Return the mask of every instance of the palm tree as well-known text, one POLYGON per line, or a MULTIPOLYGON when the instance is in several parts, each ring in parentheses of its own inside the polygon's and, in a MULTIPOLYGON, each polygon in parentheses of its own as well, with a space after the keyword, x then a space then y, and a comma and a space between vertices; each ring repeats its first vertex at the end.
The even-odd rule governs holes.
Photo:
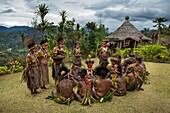
POLYGON ((41 31, 42 32, 42 36, 44 36, 45 29, 48 27, 48 21, 49 20, 45 19, 46 14, 47 15, 49 11, 48 5, 47 7, 45 3, 44 4, 40 4, 37 6, 35 7, 39 7, 38 8, 35 13, 39 16, 40 16, 41 21, 38 26, 38 27, 41 31))
POLYGON ((158 31, 157 42, 159 45, 160 41, 159 35, 163 34, 162 33, 162 29, 166 27, 166 25, 162 23, 168 21, 165 17, 161 18, 161 17, 158 18, 157 18, 152 22, 157 23, 152 27, 157 27, 158 29, 157 28, 158 31))
POLYGON ((59 30, 62 34, 64 32, 65 22, 66 24, 66 19, 67 15, 66 17, 66 11, 65 10, 61 10, 63 11, 59 12, 60 16, 61 16, 62 20, 59 24, 59 30))
POLYGON ((162 31, 162 28, 166 27, 166 25, 162 23, 168 21, 165 17, 161 18, 161 17, 158 18, 157 18, 152 22, 157 23, 152 27, 157 27, 158 29, 158 31, 161 35, 162 31))

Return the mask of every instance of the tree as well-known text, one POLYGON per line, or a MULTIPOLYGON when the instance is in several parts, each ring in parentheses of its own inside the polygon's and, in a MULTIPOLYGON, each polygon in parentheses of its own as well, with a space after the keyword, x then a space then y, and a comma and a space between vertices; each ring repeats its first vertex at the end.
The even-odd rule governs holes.
POLYGON ((66 21, 65 26, 65 31, 66 33, 71 32, 75 31, 74 30, 75 23, 75 19, 74 18, 71 20, 66 21))
POLYGON ((151 32, 149 28, 142 28, 144 29, 140 31, 146 36, 149 37, 151 37, 151 33, 149 32, 151 32))
POLYGON ((95 22, 88 22, 88 24, 87 22, 85 26, 86 28, 89 33, 93 31, 95 31, 97 26, 95 22))
POLYGON ((30 29, 30 31, 33 37, 35 38, 37 35, 38 24, 37 19, 37 15, 36 17, 32 19, 31 23, 32 27, 32 29, 30 29))
POLYGON ((65 10, 61 10, 63 11, 59 12, 60 16, 61 16, 62 20, 59 24, 59 29, 58 27, 59 32, 61 32, 63 34, 66 21, 66 16, 67 18, 66 14, 67 14, 65 10))
POLYGON ((166 28, 166 25, 162 23, 168 21, 165 17, 161 18, 161 17, 158 18, 157 18, 152 22, 157 23, 152 27, 157 27, 158 29, 158 31, 161 35, 162 32, 162 30, 165 26, 166 28))
POLYGON ((39 24, 38 25, 39 30, 42 32, 42 37, 44 37, 45 30, 48 26, 48 21, 49 20, 45 19, 46 14, 47 15, 49 11, 48 5, 47 7, 46 4, 40 4, 37 6, 35 7, 39 7, 38 8, 35 13, 39 16, 40 16, 40 20, 41 19, 39 24))

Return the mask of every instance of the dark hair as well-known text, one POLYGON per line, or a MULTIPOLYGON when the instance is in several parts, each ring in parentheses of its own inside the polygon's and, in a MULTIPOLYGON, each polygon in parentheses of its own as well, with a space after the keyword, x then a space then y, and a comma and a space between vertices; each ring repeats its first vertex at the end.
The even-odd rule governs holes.
POLYGON ((26 47, 30 48, 35 46, 36 45, 35 42, 33 42, 27 45, 29 46, 26 47))
POLYGON ((94 62, 94 60, 89 59, 85 61, 86 64, 91 63, 93 64, 94 62))
POLYGON ((85 77, 87 74, 87 70, 86 69, 82 69, 80 72, 80 74, 81 78, 85 78, 85 77))
POLYGON ((63 38, 61 37, 56 41, 59 42, 63 40, 63 38))
POLYGON ((67 67, 64 66, 60 68, 58 75, 61 76, 61 72, 64 71, 65 71, 65 74, 62 76, 65 76, 69 71, 67 67))
POLYGON ((138 61, 141 63, 142 61, 142 57, 141 56, 137 56, 136 59, 138 61))
POLYGON ((109 71, 107 68, 99 67, 96 69, 96 74, 99 76, 106 77, 109 71))
POLYGON ((46 41, 48 40, 43 40, 45 39, 41 40, 40 45, 42 45, 48 42, 46 41))

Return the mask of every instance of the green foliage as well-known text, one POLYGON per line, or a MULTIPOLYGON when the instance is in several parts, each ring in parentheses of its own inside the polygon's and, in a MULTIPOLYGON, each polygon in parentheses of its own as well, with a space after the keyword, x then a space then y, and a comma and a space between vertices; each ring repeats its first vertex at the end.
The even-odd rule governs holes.
POLYGON ((73 52, 73 50, 67 50, 64 61, 66 62, 70 62, 73 61, 74 57, 73 52))
POLYGON ((161 17, 158 18, 157 18, 152 22, 157 23, 152 27, 157 27, 159 32, 162 33, 162 30, 165 26, 166 28, 166 25, 162 23, 168 21, 164 16, 163 18, 161 17))
POLYGON ((127 58, 128 56, 128 54, 131 50, 131 48, 119 49, 121 48, 116 48, 117 52, 117 54, 120 54, 123 58, 127 58))
POLYGON ((49 10, 48 6, 46 6, 45 2, 44 4, 40 4, 36 7, 38 8, 35 13, 40 17, 40 23, 38 25, 38 29, 42 32, 42 36, 44 36, 45 29, 47 28, 49 23, 47 19, 45 19, 45 16, 48 14, 49 10))
POLYGON ((48 44, 48 50, 54 50, 52 49, 56 46, 57 40, 55 39, 57 39, 56 35, 52 34, 48 34, 50 35, 46 35, 45 38, 47 40, 48 44))
POLYGON ((12 73, 21 72, 23 69, 23 65, 22 67, 20 61, 22 61, 21 57, 19 57, 14 61, 12 61, 12 60, 7 63, 10 65, 9 67, 5 66, 0 66, 0 75, 12 73))
MULTIPOLYGON (((151 45, 141 46, 138 48, 134 48, 133 52, 137 55, 141 55, 144 61, 148 61, 161 62, 165 62, 170 61, 170 57, 169 56, 170 54, 165 46, 158 45, 154 44, 156 45, 151 45)), ((120 49, 121 48, 116 48, 117 51, 116 54, 119 54, 124 58, 127 58, 128 57, 128 53, 133 50, 130 49, 132 48, 120 49)), ((111 55, 114 56, 115 54, 111 55)))
POLYGON ((0 66, 0 75, 7 74, 11 73, 11 72, 8 68, 7 66, 0 66))
POLYGON ((165 46, 157 45, 146 45, 148 46, 143 46, 139 48, 135 48, 134 51, 135 52, 139 54, 143 57, 143 60, 148 61, 154 61, 159 62, 170 61, 169 54, 170 54, 166 48, 165 46))
MULTIPOLYGON (((11 65, 10 69, 11 73, 21 72, 23 70, 23 66, 21 66, 21 62, 20 64, 19 60, 16 60, 12 62, 11 61, 11 65)), ((19 59, 19 58, 18 57, 18 59, 19 59)))
POLYGON ((89 56, 90 54, 91 58, 95 58, 96 56, 96 52, 94 51, 90 51, 89 56))

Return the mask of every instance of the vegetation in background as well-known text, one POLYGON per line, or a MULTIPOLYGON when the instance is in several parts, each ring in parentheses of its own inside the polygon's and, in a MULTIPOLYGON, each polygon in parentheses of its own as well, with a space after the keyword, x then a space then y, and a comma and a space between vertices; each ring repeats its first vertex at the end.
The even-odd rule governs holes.
POLYGON ((42 33, 42 37, 44 37, 44 35, 45 31, 48 26, 49 23, 47 19, 45 19, 45 16, 48 14, 49 10, 48 6, 45 5, 47 4, 40 4, 37 6, 38 8, 35 13, 39 16, 40 16, 40 22, 37 27, 38 27, 38 28, 41 32, 42 33))
POLYGON ((156 44, 154 45, 150 45, 140 46, 139 48, 135 48, 132 50, 131 48, 119 49, 121 48, 116 48, 117 52, 113 54, 112 55, 112 56, 116 56, 116 54, 120 54, 123 58, 127 58, 129 53, 132 52, 135 54, 133 55, 141 55, 144 61, 160 62, 164 62, 169 63, 170 61, 170 53, 165 46, 161 46, 161 45, 156 44))
POLYGON ((166 47, 164 46, 159 45, 155 44, 157 45, 151 45, 143 46, 139 48, 135 48, 134 51, 135 52, 139 53, 143 58, 143 60, 147 61, 162 62, 169 62, 170 60, 170 54, 166 47))
MULTIPOLYGON (((67 55, 66 57, 67 61, 72 61, 73 57, 73 55, 72 51, 74 47, 75 41, 80 41, 82 58, 87 58, 88 56, 95 57, 97 56, 98 47, 100 46, 103 39, 107 36, 108 32, 108 28, 104 27, 106 26, 102 24, 101 18, 100 17, 99 23, 95 22, 87 22, 84 26, 80 26, 80 24, 76 22, 76 18, 69 19, 67 12, 67 11, 63 10, 59 13, 60 17, 60 22, 56 25, 55 26, 53 22, 49 22, 46 18, 47 14, 48 14, 50 9, 49 8, 46 4, 39 4, 36 8, 35 12, 36 16, 32 21, 31 23, 32 27, 28 28, 24 27, 25 30, 21 29, 20 31, 14 30, 12 30, 16 32, 0 33, 0 62, 1 66, 8 66, 8 61, 12 56, 12 59, 16 59, 19 55, 21 57, 21 61, 20 62, 23 67, 25 67, 25 57, 28 51, 27 47, 23 45, 22 41, 22 36, 30 38, 35 40, 39 46, 40 39, 44 38, 48 40, 48 47, 49 51, 53 51, 51 50, 56 46, 58 37, 63 37, 65 42, 64 42, 67 48, 67 55), (12 51, 8 53, 8 49, 11 49, 12 47, 12 51)), ((155 25, 161 33, 159 37, 160 44, 166 46, 170 40, 170 27, 165 25, 164 22, 168 21, 167 20, 164 16, 163 18, 159 17, 154 20, 155 25)), ((155 55, 146 54, 150 56, 146 56, 145 52, 151 51, 146 47, 141 47, 138 49, 134 49, 137 51, 141 50, 140 51, 140 52, 143 56, 145 60, 160 62, 168 61, 168 59, 167 52, 163 51, 162 53, 157 52, 155 55)), ((142 31, 146 36, 151 37, 153 32, 155 32, 155 30, 151 30, 145 27, 142 31)), ((118 48, 117 50, 120 55, 121 53, 123 57, 127 57, 126 54, 128 53, 129 49, 121 50, 118 48)), ((153 46, 154 51, 160 47, 158 45, 158 48, 154 47, 153 46)), ((163 50, 165 49, 164 47, 163 50)))

